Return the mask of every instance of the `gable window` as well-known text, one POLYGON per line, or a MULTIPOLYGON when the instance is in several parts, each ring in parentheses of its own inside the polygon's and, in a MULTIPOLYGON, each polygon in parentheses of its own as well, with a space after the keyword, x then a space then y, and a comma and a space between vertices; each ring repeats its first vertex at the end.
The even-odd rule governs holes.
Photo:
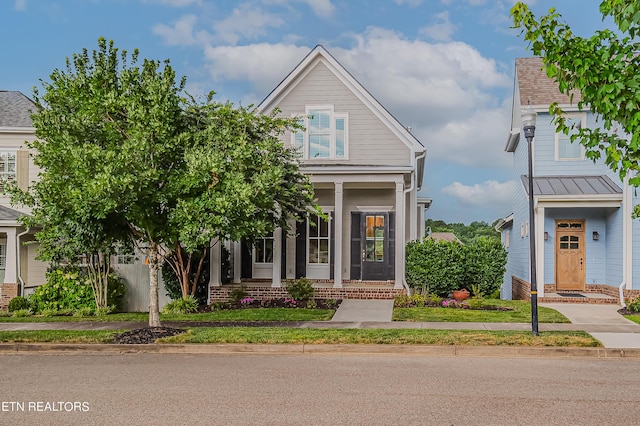
POLYGON ((300 130, 292 134, 292 143, 293 147, 299 150, 301 158, 308 159, 344 159, 347 157, 348 127, 348 114, 336 114, 332 105, 327 106, 306 106, 305 117, 298 120, 298 123, 306 130, 300 130))
POLYGON ((556 139, 556 160, 560 161, 577 160, 584 160, 584 150, 581 144, 577 141, 572 144, 570 137, 571 134, 577 133, 579 128, 586 126, 586 114, 568 114, 566 122, 570 128, 570 136, 563 133, 556 133, 555 137, 556 139))
POLYGON ((12 182, 16 180, 16 152, 12 151, 0 151, 0 190, 4 190, 6 182, 12 182))

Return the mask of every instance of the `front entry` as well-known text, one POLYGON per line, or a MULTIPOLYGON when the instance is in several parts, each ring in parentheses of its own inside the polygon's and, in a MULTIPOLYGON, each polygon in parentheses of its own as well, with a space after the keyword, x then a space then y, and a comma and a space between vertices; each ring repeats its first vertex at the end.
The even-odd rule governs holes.
POLYGON ((556 291, 569 290, 584 290, 586 280, 585 235, 585 220, 556 220, 555 245, 555 265, 556 291))
POLYGON ((395 214, 391 212, 352 212, 351 235, 351 279, 369 281, 393 280, 395 271, 395 214))

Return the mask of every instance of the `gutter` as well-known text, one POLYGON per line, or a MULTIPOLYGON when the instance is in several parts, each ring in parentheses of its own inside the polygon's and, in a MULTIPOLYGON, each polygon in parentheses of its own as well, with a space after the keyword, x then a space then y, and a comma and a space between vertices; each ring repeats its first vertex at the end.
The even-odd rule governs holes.
POLYGON ((24 292, 25 284, 21 274, 21 260, 20 251, 21 253, 20 246, 20 238, 30 232, 30 228, 26 228, 26 230, 16 236, 16 248, 17 270, 17 276, 20 283, 20 295, 24 297, 24 292))
POLYGON ((619 296, 620 304, 623 309, 626 308, 626 304, 624 300, 624 288, 626 285, 625 281, 622 281, 620 285, 619 286, 619 296))

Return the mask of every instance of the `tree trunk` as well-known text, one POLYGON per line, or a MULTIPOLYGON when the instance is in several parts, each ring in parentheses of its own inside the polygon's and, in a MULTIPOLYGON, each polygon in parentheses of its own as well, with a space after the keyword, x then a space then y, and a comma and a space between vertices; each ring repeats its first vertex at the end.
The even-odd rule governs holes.
POLYGON ((150 283, 150 292, 149 315, 149 327, 161 327, 159 309, 158 286, 159 256, 157 243, 150 243, 150 251, 148 261, 149 261, 150 283))

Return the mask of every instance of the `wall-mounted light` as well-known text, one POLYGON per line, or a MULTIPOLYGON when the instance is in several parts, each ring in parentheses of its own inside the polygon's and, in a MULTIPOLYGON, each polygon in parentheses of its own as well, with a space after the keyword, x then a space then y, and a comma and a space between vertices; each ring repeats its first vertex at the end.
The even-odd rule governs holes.
POLYGON ((593 240, 596 240, 596 242, 599 238, 599 233, 597 231, 593 231, 592 236, 593 240))
POLYGON ((544 234, 544 239, 546 242, 549 238, 549 236, 548 232, 545 231, 544 234))

